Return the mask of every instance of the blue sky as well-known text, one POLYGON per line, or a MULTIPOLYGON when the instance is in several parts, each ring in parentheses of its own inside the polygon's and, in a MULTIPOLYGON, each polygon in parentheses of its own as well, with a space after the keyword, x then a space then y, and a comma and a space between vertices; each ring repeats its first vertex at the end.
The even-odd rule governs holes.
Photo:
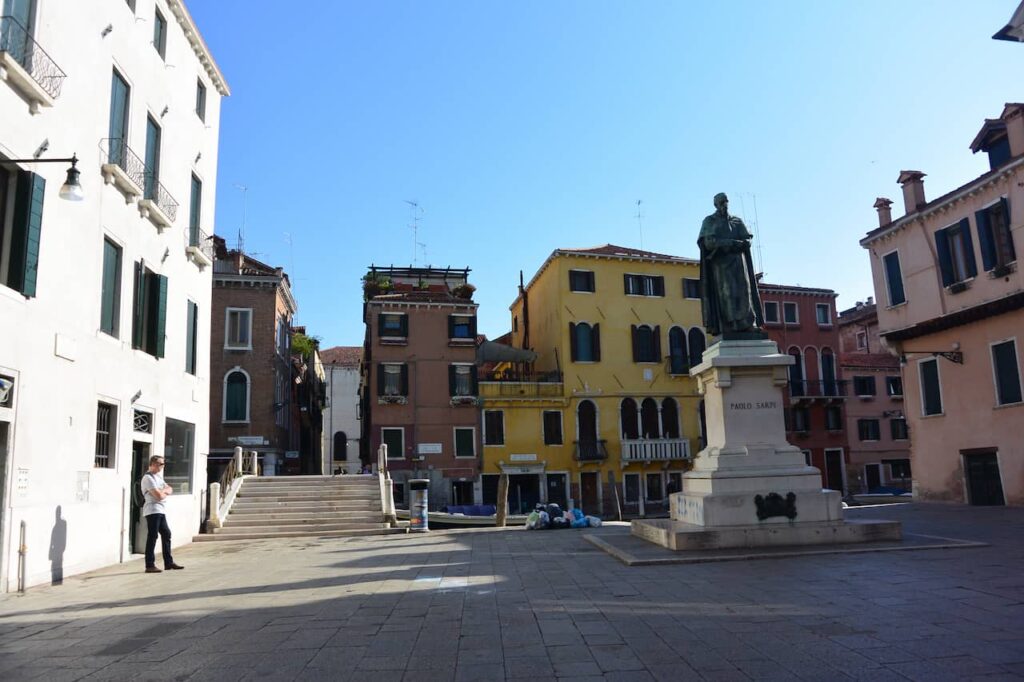
POLYGON ((857 240, 877 224, 874 197, 889 196, 901 216, 903 199, 895 179, 901 169, 923 170, 927 198, 937 197, 987 169, 987 161, 967 148, 986 117, 996 117, 1006 101, 1018 101, 1024 46, 990 39, 1016 8, 1017 0, 900 2, 621 2, 591 1, 443 2, 313 0, 291 14, 244 0, 190 0, 189 8, 233 91, 222 110, 215 231, 233 244, 242 223, 243 194, 235 185, 247 186, 246 251, 289 272, 300 309, 296 320, 327 347, 362 343, 360 278, 370 264, 469 266, 479 308, 479 330, 492 338, 506 332, 520 269, 528 280, 552 250, 613 243, 683 256, 696 256, 696 234, 716 192, 729 192, 732 211, 755 224, 766 281, 835 289, 843 308, 872 294, 868 259, 857 240), (407 199, 423 207, 416 253, 407 199), (642 232, 635 216, 641 199, 642 232))

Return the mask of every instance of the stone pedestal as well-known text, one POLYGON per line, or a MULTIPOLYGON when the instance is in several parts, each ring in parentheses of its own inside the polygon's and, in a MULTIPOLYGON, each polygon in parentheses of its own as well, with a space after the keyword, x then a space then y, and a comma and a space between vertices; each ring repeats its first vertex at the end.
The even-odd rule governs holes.
POLYGON ((707 445, 695 458, 693 469, 683 476, 683 491, 670 496, 671 521, 633 521, 633 534, 674 549, 849 542, 899 539, 899 524, 843 524, 841 492, 822 490, 820 470, 806 464, 803 452, 786 442, 783 412, 783 391, 793 357, 779 353, 775 343, 766 339, 717 342, 705 352, 701 363, 690 370, 705 401, 707 445))

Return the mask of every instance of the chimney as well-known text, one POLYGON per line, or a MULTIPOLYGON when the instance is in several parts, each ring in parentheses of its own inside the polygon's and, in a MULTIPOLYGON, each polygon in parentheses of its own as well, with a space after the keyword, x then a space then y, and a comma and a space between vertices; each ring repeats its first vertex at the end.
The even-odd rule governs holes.
POLYGON ((879 227, 883 227, 892 222, 891 213, 891 206, 892 202, 890 199, 883 197, 877 197, 874 206, 878 213, 879 227))
POLYGON ((1024 154, 1024 105, 1020 104, 1007 104, 1004 110, 1002 117, 1006 125, 1006 128, 1010 150, 1010 155, 1014 157, 1024 154))
POLYGON ((902 187, 905 205, 905 213, 909 215, 915 212, 926 203, 925 198, 923 184, 923 178, 927 175, 919 171, 911 170, 902 170, 897 181, 902 187))
POLYGON ((868 298, 867 296, 866 305, 868 305, 869 306, 874 304, 873 296, 869 296, 868 298))

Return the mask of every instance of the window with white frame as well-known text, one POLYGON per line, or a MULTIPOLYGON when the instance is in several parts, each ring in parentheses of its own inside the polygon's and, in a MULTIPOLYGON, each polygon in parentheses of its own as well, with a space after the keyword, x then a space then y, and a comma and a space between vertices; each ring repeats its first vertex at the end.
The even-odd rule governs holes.
POLYGON ((623 479, 623 484, 624 502, 627 504, 637 504, 640 500, 641 493, 640 474, 636 473, 625 473, 623 479))
POLYGON ((885 277, 889 306, 895 306, 906 302, 898 251, 894 251, 882 256, 883 272, 885 277))
POLYGON ((699 279, 689 278, 683 278, 683 297, 686 299, 701 299, 701 283, 699 279))
POLYGON ((468 458, 475 457, 475 428, 471 427, 454 427, 455 456, 468 458))
POLYGON ((624 291, 627 295, 650 296, 664 297, 664 276, 659 276, 636 274, 624 274, 624 291))
POLYGON ((764 319, 766 323, 779 323, 779 311, 778 302, 774 301, 766 301, 763 303, 764 313, 764 319))
POLYGON ((937 359, 933 358, 919 361, 919 375, 922 405, 922 414, 926 416, 939 415, 943 413, 940 377, 937 359))
POLYGON ((864 331, 858 331, 856 334, 856 347, 859 351, 867 348, 867 333, 864 331))
POLYGON ((474 366, 466 364, 454 364, 449 366, 450 394, 453 397, 461 397, 472 396, 476 395, 475 382, 474 366))
POLYGON ((996 395, 996 405, 1002 405, 1014 404, 1022 402, 1022 396, 1021 385, 1015 340, 1010 340, 992 344, 991 349, 996 395))
POLYGON ((97 417, 94 466, 98 468, 115 468, 115 463, 117 408, 114 404, 99 401, 97 407, 97 417))
POLYGON ((876 441, 880 440, 880 425, 878 419, 858 419, 858 435, 860 441, 876 441))
POLYGON ((226 311, 225 338, 225 349, 234 350, 252 350, 251 330, 252 326, 252 308, 232 308, 228 307, 226 311))
POLYGON ((381 363, 380 368, 381 386, 380 396, 406 396, 405 377, 405 365, 396 363, 381 363))
POLYGON ((909 438, 908 433, 907 423, 905 418, 893 418, 890 422, 891 440, 906 440, 909 438))
POLYGON ((903 392, 902 380, 901 376, 896 376, 894 375, 885 377, 886 385, 887 395, 891 397, 903 397, 903 392))
POLYGON ((545 445, 563 445, 562 422, 562 415, 561 411, 546 411, 542 412, 543 426, 543 441, 545 445))
POLYGON ((577 292, 595 292, 595 273, 592 271, 578 270, 569 270, 569 283, 570 291, 577 292))
POLYGON ((404 458, 404 427, 381 427, 381 443, 387 446, 387 459, 400 459, 404 458))
POLYGON ((1006 268, 1011 263, 1016 261, 1015 251, 1012 234, 1009 224, 1009 206, 1005 197, 993 204, 975 213, 984 271, 992 271, 998 268, 1006 268))
POLYGON ((235 367, 226 374, 224 380, 223 422, 249 422, 250 395, 250 379, 248 373, 239 367, 235 367))
POLYGON ((651 502, 660 502, 664 499, 663 482, 663 478, 661 473, 647 473, 645 476, 645 485, 646 499, 651 502))
POLYGON ((795 302, 783 302, 783 317, 785 324, 795 325, 799 324, 798 307, 795 302))
POLYGON ((829 304, 821 303, 817 303, 815 306, 817 324, 821 326, 831 326, 831 313, 829 304))
POLYGON ((504 445, 504 426, 503 411, 499 410, 484 410, 484 445, 504 445))

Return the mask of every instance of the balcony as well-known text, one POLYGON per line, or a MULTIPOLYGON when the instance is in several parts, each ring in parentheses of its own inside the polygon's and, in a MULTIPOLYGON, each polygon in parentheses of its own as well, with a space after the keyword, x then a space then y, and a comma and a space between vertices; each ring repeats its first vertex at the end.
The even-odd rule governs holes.
POLYGON ((520 373, 509 370, 502 372, 490 373, 479 381, 479 394, 482 399, 540 399, 561 398, 564 394, 564 388, 559 372, 533 373, 520 373))
POLYGON ((574 458, 580 462, 599 462, 607 459, 606 439, 596 441, 574 441, 574 458))
POLYGON ((145 165, 141 158, 128 147, 126 140, 118 138, 112 139, 101 139, 100 147, 106 162, 101 165, 101 172, 107 185, 112 184, 125 196, 126 203, 130 203, 142 195, 145 178, 145 165))
POLYGON ((40 107, 52 107, 55 100, 60 94, 65 74, 34 39, 28 31, 13 16, 0 16, 0 80, 6 81, 28 102, 32 114, 38 113, 40 107))
POLYGON ((212 265, 214 257, 212 236, 208 235, 196 226, 194 226, 190 229, 189 238, 189 243, 186 249, 186 255, 191 260, 202 270, 211 265, 212 265))
POLYGON ((161 232, 172 224, 176 218, 178 204, 158 179, 157 173, 147 166, 144 174, 143 193, 142 198, 138 202, 139 211, 142 216, 149 219, 157 228, 161 232))
POLYGON ((684 438, 670 439, 621 440, 621 463, 623 467, 633 462, 649 462, 682 461, 692 459, 689 440, 684 438))
POLYGON ((794 402, 802 401, 821 400, 827 401, 844 399, 847 395, 847 380, 826 380, 822 381, 790 380, 787 385, 790 399, 794 402))

